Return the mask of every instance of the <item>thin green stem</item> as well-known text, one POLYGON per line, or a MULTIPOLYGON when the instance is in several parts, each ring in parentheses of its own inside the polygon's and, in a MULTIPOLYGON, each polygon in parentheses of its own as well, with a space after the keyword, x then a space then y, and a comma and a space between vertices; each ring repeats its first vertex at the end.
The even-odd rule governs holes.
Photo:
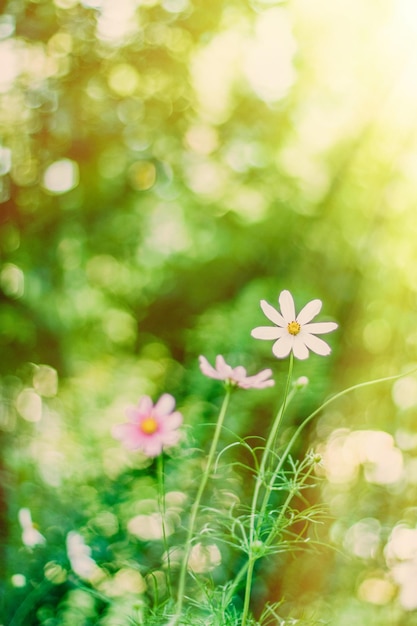
POLYGON ((164 549, 167 560, 167 589, 169 597, 172 597, 171 574, 171 567, 169 549, 167 538, 166 525, 165 521, 166 519, 166 506, 165 491, 164 468, 164 463, 163 452, 157 457, 158 496, 158 506, 161 517, 161 521, 164 549))
POLYGON ((176 612, 175 620, 172 625, 177 624, 181 614, 184 598, 187 569, 188 562, 192 546, 192 541, 195 529, 195 525, 202 497, 207 484, 214 460, 220 435, 230 399, 232 388, 228 386, 226 390, 226 394, 220 410, 215 430, 208 455, 206 466, 191 510, 187 533, 185 541, 184 553, 179 577, 176 612))
POLYGON ((274 483, 278 474, 281 470, 287 458, 291 451, 294 444, 302 431, 314 417, 330 404, 347 394, 359 389, 386 382, 397 380, 406 376, 414 373, 417 371, 417 367, 405 373, 359 383, 348 388, 332 396, 322 404, 308 416, 305 419, 296 430, 286 447, 274 472, 271 478, 270 485, 274 483))
MULTIPOLYGON (((251 522, 249 538, 249 548, 250 552, 249 559, 247 563, 247 573, 244 605, 241 625, 246 626, 249 610, 250 598, 254 566, 256 560, 251 553, 255 534, 255 519, 261 520, 266 511, 270 495, 277 477, 290 453, 294 444, 302 431, 317 414, 332 403, 347 394, 362 388, 385 382, 394 381, 416 372, 417 368, 411 370, 402 374, 372 380, 354 385, 338 393, 331 397, 323 403, 304 420, 296 430, 286 447, 274 471, 266 488, 264 498, 261 507, 259 516, 256 516, 256 509, 260 491, 263 481, 267 460, 272 450, 272 445, 275 441, 282 418, 289 399, 289 388, 292 371, 292 362, 290 362, 289 372, 287 380, 287 384, 283 403, 277 415, 266 444, 253 496, 251 511, 251 522)), ((270 534, 266 541, 266 545, 270 545, 272 538, 270 534)), ((228 593, 231 595, 235 587, 228 593)))
POLYGON ((265 546, 270 546, 273 540, 276 535, 277 529, 279 530, 280 525, 291 502, 296 494, 299 493, 300 489, 305 483, 311 474, 313 470, 314 465, 312 464, 308 470, 308 471, 303 474, 299 483, 298 478, 301 472, 304 468, 303 467, 299 468, 294 477, 294 486, 289 492, 286 499, 282 505, 280 509, 279 514, 275 522, 274 527, 270 532, 265 542, 265 546))
POLYGON ((259 471, 257 475, 252 501, 250 515, 249 547, 249 563, 247 572, 246 581, 244 604, 242 616, 242 626, 246 626, 249 610, 253 575, 255 560, 252 554, 252 549, 255 537, 256 523, 257 518, 256 513, 259 496, 261 488, 264 483, 267 465, 276 442, 280 425, 289 400, 289 394, 292 376, 293 366, 293 355, 291 351, 288 372, 283 401, 273 423, 263 452, 259 471))

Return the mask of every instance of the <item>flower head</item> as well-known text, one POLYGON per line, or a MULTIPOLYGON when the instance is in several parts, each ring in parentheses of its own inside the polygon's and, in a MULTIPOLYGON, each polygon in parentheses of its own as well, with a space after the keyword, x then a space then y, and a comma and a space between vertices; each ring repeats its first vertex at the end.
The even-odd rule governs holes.
POLYGON ((310 301, 296 316, 293 297, 289 291, 283 290, 279 297, 281 313, 263 299, 260 304, 265 315, 275 326, 264 326, 253 329, 251 335, 257 339, 276 340, 273 346, 272 351, 277 358, 285 358, 292 350, 295 357, 302 360, 308 358, 310 350, 320 355, 328 355, 331 351, 328 344, 315 335, 329 333, 339 326, 333 322, 309 323, 321 311, 322 303, 319 299, 310 301))
POLYGON ((245 367, 241 366, 234 368, 227 364, 222 356, 218 355, 216 358, 216 368, 212 367, 204 356, 199 356, 200 368, 204 375, 219 380, 223 380, 227 384, 245 389, 253 388, 260 389, 275 385, 274 381, 269 378, 272 374, 272 369, 266 369, 253 376, 247 376, 245 367))
POLYGON ((129 407, 126 412, 129 422, 115 426, 113 430, 113 436, 117 439, 121 440, 125 447, 132 450, 140 450, 148 457, 155 457, 162 453, 163 447, 169 447, 177 443, 180 436, 178 429, 183 419, 181 413, 173 411, 175 404, 174 398, 168 394, 163 394, 154 406, 149 396, 143 396, 136 407, 129 407))

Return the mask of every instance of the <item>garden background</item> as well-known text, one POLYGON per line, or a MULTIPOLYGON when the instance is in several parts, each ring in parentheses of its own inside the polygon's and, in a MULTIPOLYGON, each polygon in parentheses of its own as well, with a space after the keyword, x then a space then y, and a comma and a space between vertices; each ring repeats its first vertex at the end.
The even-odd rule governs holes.
MULTIPOLYGON (((204 446, 210 438, 209 426, 221 398, 221 386, 200 374, 197 357, 203 353, 212 363, 217 353, 234 365, 243 364, 251 374, 270 366, 278 382, 274 389, 237 394, 228 426, 241 436, 262 434, 278 401, 288 365, 273 358, 270 344, 251 339, 250 329, 265 322, 258 304, 262 297, 275 306, 281 289, 293 292, 298 309, 313 297, 324 301, 322 319, 337 320, 340 329, 329 338, 333 354, 295 362, 295 376, 308 376, 311 384, 292 406, 286 427, 291 428, 332 393, 363 381, 404 372, 416 365, 417 251, 417 11, 412 0, 294 0, 279 2, 272 0, 53 0, 3 2, 0 22, 0 339, 1 552, 0 615, 4 625, 100 624, 125 626, 137 596, 138 580, 124 564, 139 563, 148 542, 126 531, 150 487, 148 470, 114 440, 110 432, 142 394, 173 393, 195 445, 204 446), (80 532, 113 585, 97 590, 72 572, 64 542, 70 531, 80 532)), ((322 491, 317 496, 331 511, 325 534, 334 548, 270 563, 267 577, 258 577, 257 604, 285 596, 284 614, 338 626, 357 624, 417 624, 417 510, 415 504, 417 477, 417 378, 408 376, 395 383, 358 390, 332 405, 311 424, 300 443, 300 454, 313 447, 324 456, 322 491)), ((166 480, 178 477, 173 465, 166 480)))

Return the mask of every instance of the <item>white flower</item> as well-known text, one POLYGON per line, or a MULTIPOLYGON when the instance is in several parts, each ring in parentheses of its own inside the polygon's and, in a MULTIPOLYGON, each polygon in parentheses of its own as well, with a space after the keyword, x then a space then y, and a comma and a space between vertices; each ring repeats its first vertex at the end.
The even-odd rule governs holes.
POLYGON ((329 333, 339 326, 333 322, 309 323, 321 310, 322 302, 318 299, 310 301, 296 317, 293 297, 289 291, 283 290, 279 297, 281 313, 264 300, 261 301, 261 308, 268 319, 276 325, 272 327, 268 326, 258 327, 252 330, 251 335, 257 339, 270 340, 276 340, 273 346, 272 351, 277 358, 285 358, 292 350, 295 357, 302 360, 308 358, 310 350, 320 355, 328 355, 331 351, 329 344, 314 335, 329 333))
POLYGON ((37 545, 42 545, 46 543, 46 539, 36 528, 32 521, 31 513, 28 508, 21 508, 18 513, 19 522, 22 528, 22 540, 25 545, 29 547, 33 547, 37 545))

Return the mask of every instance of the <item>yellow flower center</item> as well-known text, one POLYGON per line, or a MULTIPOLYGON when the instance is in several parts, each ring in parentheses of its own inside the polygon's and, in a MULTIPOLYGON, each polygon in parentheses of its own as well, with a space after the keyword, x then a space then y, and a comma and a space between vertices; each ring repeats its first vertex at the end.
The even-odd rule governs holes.
POLYGON ((290 334, 295 336, 296 335, 300 332, 301 328, 300 324, 294 320, 287 325, 287 329, 290 334))
POLYGON ((158 430, 158 424, 156 420, 152 417, 148 417, 142 421, 140 425, 141 430, 145 434, 150 435, 154 433, 158 430))

